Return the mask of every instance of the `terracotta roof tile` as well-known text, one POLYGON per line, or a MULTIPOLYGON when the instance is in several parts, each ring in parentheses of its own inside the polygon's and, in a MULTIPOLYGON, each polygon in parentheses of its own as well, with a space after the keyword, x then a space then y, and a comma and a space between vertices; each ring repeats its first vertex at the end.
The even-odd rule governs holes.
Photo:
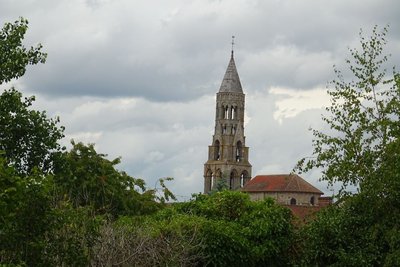
POLYGON ((309 183, 299 176, 295 174, 292 175, 288 174, 280 174, 278 175, 259 175, 251 179, 244 187, 241 191, 250 192, 296 192, 311 193, 322 194, 324 193, 309 183))

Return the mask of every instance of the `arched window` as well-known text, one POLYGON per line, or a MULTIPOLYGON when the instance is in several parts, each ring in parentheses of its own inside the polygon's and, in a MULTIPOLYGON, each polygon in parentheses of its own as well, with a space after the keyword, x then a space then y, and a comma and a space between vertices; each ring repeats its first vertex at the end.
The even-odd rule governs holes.
POLYGON ((220 160, 220 144, 219 140, 216 140, 214 144, 214 159, 216 160, 220 160))
POLYGON ((220 119, 224 119, 225 113, 225 108, 222 104, 219 108, 219 114, 218 118, 220 119))
POLYGON ((225 134, 227 133, 227 126, 225 125, 224 124, 222 133, 225 134))
POLYGON ((206 173, 205 180, 206 178, 206 184, 205 188, 206 192, 208 192, 212 190, 213 183, 212 178, 213 178, 213 174, 211 170, 209 168, 206 173))
POLYGON ((211 175, 210 188, 211 191, 214 187, 216 183, 215 178, 215 176, 213 172, 211 175))
POLYGON ((236 127, 234 126, 233 127, 232 125, 231 132, 233 136, 236 132, 236 127))
POLYGON ((237 107, 232 106, 231 109, 231 119, 236 119, 237 117, 237 107))
POLYGON ((243 171, 241 175, 240 176, 240 186, 241 188, 244 187, 245 183, 246 184, 249 179, 247 171, 243 171))
POLYGON ((315 198, 313 195, 310 199, 310 203, 311 205, 315 205, 315 198))
POLYGON ((236 162, 237 162, 241 161, 242 157, 242 145, 241 141, 238 141, 236 145, 236 162))
POLYGON ((290 203, 290 205, 296 205, 297 202, 295 198, 291 198, 290 203))
POLYGON ((224 119, 228 119, 229 117, 229 109, 227 105, 224 109, 224 119))
POLYGON ((236 185, 235 181, 237 178, 237 172, 234 168, 234 170, 232 170, 230 174, 229 185, 229 189, 236 189, 236 185))

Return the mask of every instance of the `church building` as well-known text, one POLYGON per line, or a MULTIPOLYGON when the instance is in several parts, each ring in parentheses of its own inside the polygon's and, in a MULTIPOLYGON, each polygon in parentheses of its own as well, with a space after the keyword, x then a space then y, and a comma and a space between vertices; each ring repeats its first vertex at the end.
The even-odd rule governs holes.
POLYGON ((249 161, 249 147, 246 146, 244 130, 245 97, 236 67, 234 57, 233 48, 230 60, 219 90, 216 96, 215 126, 211 144, 208 149, 208 159, 204 165, 204 193, 206 194, 213 190, 218 184, 222 182, 231 190, 238 190, 248 193, 252 200, 261 200, 267 197, 274 198, 278 204, 288 206, 296 216, 302 217, 311 210, 317 210, 332 203, 332 198, 328 197, 322 197, 323 192, 313 186, 299 176, 294 174, 266 175, 259 175, 251 179, 252 171, 252 166, 249 161))

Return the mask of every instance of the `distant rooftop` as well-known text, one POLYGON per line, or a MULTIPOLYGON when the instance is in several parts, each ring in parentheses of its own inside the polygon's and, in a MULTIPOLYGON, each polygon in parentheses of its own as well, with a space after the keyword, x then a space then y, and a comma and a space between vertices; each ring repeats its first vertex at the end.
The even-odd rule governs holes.
POLYGON ((242 191, 247 192, 296 192, 322 194, 324 193, 309 183, 299 176, 295 174, 278 174, 276 175, 259 175, 250 180, 243 188, 242 191))

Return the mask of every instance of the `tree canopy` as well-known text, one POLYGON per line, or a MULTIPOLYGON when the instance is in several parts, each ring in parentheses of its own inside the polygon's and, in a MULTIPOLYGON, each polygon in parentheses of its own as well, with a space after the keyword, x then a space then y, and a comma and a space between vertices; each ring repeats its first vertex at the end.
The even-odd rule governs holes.
POLYGON ((6 23, 0 31, 0 84, 10 81, 11 79, 18 78, 24 75, 26 70, 26 65, 34 65, 38 63, 44 63, 48 54, 41 51, 43 45, 39 44, 35 47, 26 48, 22 43, 26 32, 28 28, 28 20, 21 18, 13 23, 6 23))
POLYGON ((39 111, 31 109, 32 104, 35 99, 33 96, 23 98, 22 93, 13 88, 3 92, 0 96, 0 148, 5 154, 6 159, 22 174, 29 174, 34 168, 38 168, 44 172, 52 172, 54 165, 56 154, 64 149, 58 142, 64 137, 64 127, 59 125, 60 120, 57 116, 55 119, 48 118, 45 111, 39 111))
POLYGON ((314 168, 322 168, 322 179, 330 183, 341 182, 344 190, 348 185, 353 185, 363 187, 374 177, 374 173, 379 169, 383 162, 383 155, 388 145, 399 137, 400 95, 399 83, 400 77, 394 68, 391 74, 387 73, 385 67, 388 57, 383 53, 386 42, 387 28, 380 30, 375 26, 370 37, 364 37, 360 31, 360 49, 350 49, 351 58, 346 60, 353 80, 347 81, 341 71, 334 67, 336 79, 331 82, 327 92, 331 98, 331 106, 326 108, 327 114, 321 118, 330 128, 330 132, 323 132, 313 128, 313 157, 300 160, 297 167, 300 171, 308 171, 314 168))
POLYGON ((92 206, 96 214, 111 214, 114 216, 147 214, 155 211, 159 209, 160 205, 155 201, 156 197, 153 190, 147 190, 143 180, 134 178, 122 171, 118 171, 115 166, 120 163, 120 157, 113 160, 106 159, 106 154, 97 153, 93 144, 86 145, 72 141, 72 148, 69 152, 64 152, 58 161, 56 166, 54 178, 60 196, 71 202, 74 207, 92 206))
POLYGON ((386 42, 387 27, 380 30, 375 26, 370 37, 365 37, 360 33, 360 49, 350 49, 351 58, 346 61, 354 80, 347 81, 341 71, 335 68, 336 78, 327 92, 331 97, 331 106, 326 109, 328 114, 321 119, 331 128, 329 132, 313 130, 314 137, 313 144, 315 158, 299 160, 298 166, 299 170, 307 171, 313 168, 321 168, 323 173, 322 179, 332 184, 342 181, 342 188, 337 204, 322 212, 302 230, 302 252, 299 261, 305 266, 400 266, 400 236, 399 232, 400 208, 400 77, 395 68, 388 74, 384 66, 388 59, 384 52, 386 42), (345 191, 348 184, 357 186, 357 194, 349 194, 345 191))

